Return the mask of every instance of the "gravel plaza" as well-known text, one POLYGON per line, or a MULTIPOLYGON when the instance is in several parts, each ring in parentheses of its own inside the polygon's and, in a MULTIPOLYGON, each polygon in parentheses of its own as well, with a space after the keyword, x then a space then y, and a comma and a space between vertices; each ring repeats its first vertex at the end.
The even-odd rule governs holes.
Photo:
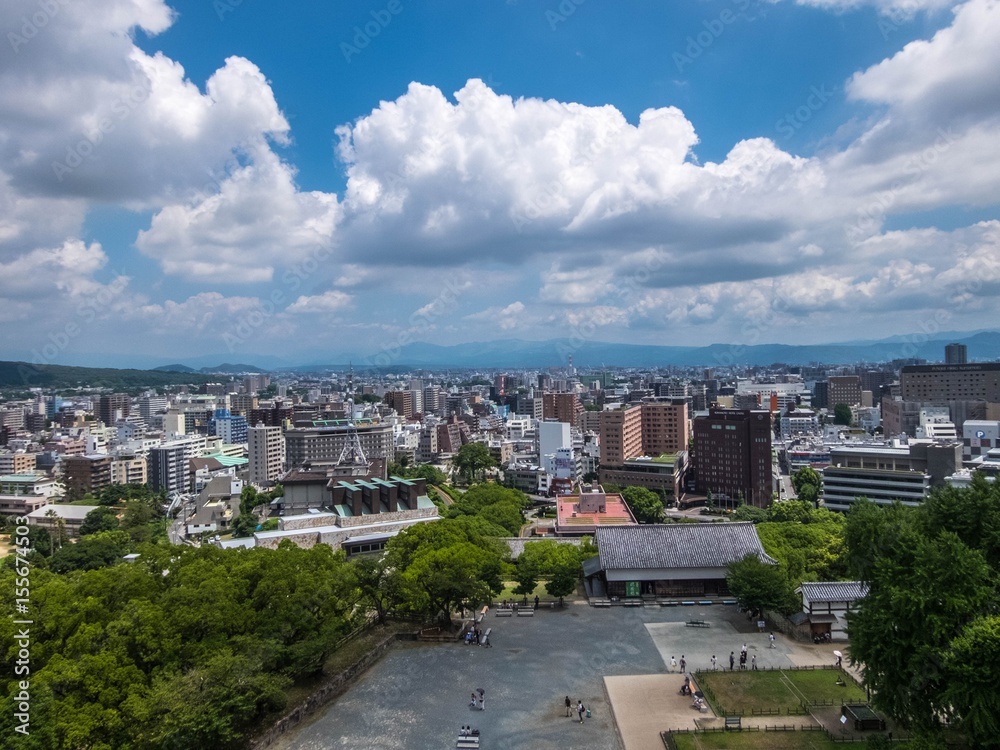
POLYGON ((480 730, 483 750, 570 748, 582 750, 663 750, 658 731, 670 728, 695 728, 695 719, 705 720, 679 692, 684 677, 669 673, 670 658, 685 658, 688 672, 710 669, 713 653, 727 669, 730 650, 738 656, 744 642, 760 668, 833 663, 832 646, 796 643, 776 633, 775 649, 768 648, 768 637, 732 605, 617 607, 595 609, 581 602, 554 609, 543 606, 534 617, 496 618, 491 611, 487 616, 493 648, 452 644, 399 644, 365 674, 342 696, 310 721, 271 745, 279 750, 318 750, 332 748, 375 750, 454 748, 459 730, 465 724, 480 730), (565 697, 583 702, 593 715, 580 724, 574 712, 566 718, 565 697), (469 706, 473 690, 485 690, 485 710, 469 706), (710 627, 687 627, 686 621, 703 619, 710 627))

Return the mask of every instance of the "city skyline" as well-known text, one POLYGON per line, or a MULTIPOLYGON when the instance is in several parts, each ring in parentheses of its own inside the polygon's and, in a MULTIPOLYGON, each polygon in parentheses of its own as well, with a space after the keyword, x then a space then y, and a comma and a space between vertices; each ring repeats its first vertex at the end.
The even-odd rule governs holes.
POLYGON ((737 0, 684 4, 562 2, 413 6, 401 0, 336 5, 305 3, 287 11, 231 0, 209 3, 144 1, 44 3, 18 0, 0 8, 0 207, 0 318, 5 324, 3 359, 49 364, 163 364, 203 357, 238 363, 267 352, 298 364, 365 355, 382 367, 413 341, 438 345, 510 339, 586 341, 675 346, 760 343, 802 344, 982 330, 1000 313, 1000 172, 995 144, 1000 136, 1000 4, 987 0, 800 0, 796 2, 737 0))

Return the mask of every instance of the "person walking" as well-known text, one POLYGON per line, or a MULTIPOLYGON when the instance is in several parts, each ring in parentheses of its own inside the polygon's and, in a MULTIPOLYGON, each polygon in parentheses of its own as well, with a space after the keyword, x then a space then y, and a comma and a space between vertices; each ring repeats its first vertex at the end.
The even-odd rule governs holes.
POLYGON ((711 658, 712 670, 715 671, 717 670, 717 659, 716 655, 713 654, 711 658))
POLYGON ((753 655, 751 661, 751 670, 755 671, 757 670, 756 661, 756 655, 753 655))
POLYGON ((565 698, 566 717, 571 717, 571 700, 568 695, 565 698))
POLYGON ((673 673, 677 666, 677 662, 673 655, 670 658, 670 672, 673 673))
POLYGON ((680 667, 680 671, 682 674, 686 672, 686 660, 684 655, 682 654, 679 665, 680 667))
POLYGON ((742 652, 739 660, 740 664, 740 670, 742 671, 746 669, 746 664, 747 656, 746 652, 742 652))
POLYGON ((471 695, 471 699, 469 705, 469 706, 474 707, 478 707, 478 700, 477 695, 474 691, 471 695))
POLYGON ((729 659, 730 670, 732 671, 734 670, 735 660, 734 653, 735 652, 731 651, 729 659))
POLYGON ((537 594, 534 598, 534 608, 537 610, 539 608, 540 600, 537 594))
POLYGON ((582 700, 578 701, 576 709, 579 717, 579 723, 584 723, 584 717, 585 709, 582 700))
POLYGON ((748 649, 747 645, 745 642, 742 646, 741 651, 742 654, 746 654, 748 649))
POLYGON ((773 631, 769 634, 769 648, 773 649, 774 648, 775 638, 773 631))
POLYGON ((485 710, 485 693, 484 691, 480 691, 479 697, 480 703, 480 710, 485 710))

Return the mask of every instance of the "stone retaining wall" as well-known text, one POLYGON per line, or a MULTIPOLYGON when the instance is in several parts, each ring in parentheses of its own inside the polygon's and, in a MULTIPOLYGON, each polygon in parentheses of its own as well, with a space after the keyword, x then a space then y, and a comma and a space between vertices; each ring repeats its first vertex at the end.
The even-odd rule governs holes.
POLYGON ((388 651, 396 639, 396 635, 389 635, 357 662, 325 682, 314 692, 274 723, 267 731, 253 739, 248 745, 249 750, 260 750, 271 746, 274 741, 289 731, 295 728, 305 719, 345 692, 355 680, 388 651))

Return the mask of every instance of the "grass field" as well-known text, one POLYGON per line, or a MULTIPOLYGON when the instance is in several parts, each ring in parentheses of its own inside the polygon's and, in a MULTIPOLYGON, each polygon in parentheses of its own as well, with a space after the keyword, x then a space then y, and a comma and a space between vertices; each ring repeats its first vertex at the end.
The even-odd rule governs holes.
POLYGON ((685 734, 673 735, 679 750, 831 750, 844 747, 843 743, 833 743, 824 732, 796 732, 740 732, 685 734))
POLYGON ((790 670, 786 671, 703 672, 698 674, 696 681, 704 689, 707 685, 716 708, 721 707, 728 711, 759 711, 765 709, 778 709, 785 712, 799 708, 803 700, 813 703, 852 701, 865 701, 865 692, 848 677, 838 670, 790 670), (837 677, 842 677, 846 685, 837 685, 837 677))

